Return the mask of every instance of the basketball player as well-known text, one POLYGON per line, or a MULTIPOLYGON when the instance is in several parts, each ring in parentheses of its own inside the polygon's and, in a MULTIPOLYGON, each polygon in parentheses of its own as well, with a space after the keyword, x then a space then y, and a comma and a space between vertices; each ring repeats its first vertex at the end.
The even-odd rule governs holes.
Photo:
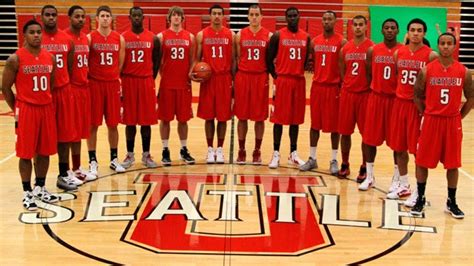
MULTIPOLYGON (((369 83, 367 76, 367 51, 374 43, 366 37, 367 19, 361 15, 357 15, 352 19, 352 24, 354 35, 354 39, 349 41, 341 50, 340 54, 340 58, 341 77, 343 81, 339 106, 339 112, 338 131, 341 135, 341 147, 342 161, 341 168, 338 173, 338 176, 344 178, 350 174, 349 157, 351 146, 351 136, 354 131, 356 123, 361 135, 363 135, 364 129, 367 100, 370 92, 369 83)), ((366 153, 362 144, 362 149, 363 161, 357 178, 357 182, 362 182, 366 177, 366 167, 365 165, 366 153)))
POLYGON ((269 120, 274 123, 273 131, 274 147, 272 158, 269 164, 269 168, 277 168, 279 165, 280 155, 279 151, 280 147, 283 125, 289 125, 290 149, 289 163, 299 166, 305 162, 297 156, 297 144, 299 125, 304 123, 305 103, 305 81, 304 72, 310 51, 310 36, 298 27, 300 15, 299 10, 294 7, 288 7, 285 12, 287 26, 278 31, 271 37, 266 59, 267 68, 274 80, 274 99, 273 103, 274 109, 269 120))
POLYGON ((55 112, 51 92, 53 85, 55 65, 55 58, 44 49, 41 48, 42 28, 40 24, 34 20, 30 20, 23 26, 23 33, 25 37, 24 47, 19 49, 7 59, 2 76, 2 92, 8 105, 15 114, 16 148, 16 154, 19 159, 19 170, 24 191, 23 202, 24 208, 28 210, 37 210, 35 198, 48 203, 58 202, 58 197, 49 193, 45 187, 45 181, 49 166, 49 156, 55 154, 57 150, 57 138, 55 112), (32 159, 34 157, 34 170, 36 175, 34 191, 31 187, 32 159), (11 88, 14 83, 16 88, 16 97, 11 88))
POLYGON ((109 6, 100 6, 96 12, 96 17, 97 29, 88 34, 88 38, 90 47, 89 72, 89 85, 91 96, 91 112, 92 122, 90 138, 87 140, 88 145, 90 165, 90 172, 97 176, 98 174, 98 163, 96 154, 97 134, 98 128, 101 124, 104 116, 108 130, 108 137, 110 148, 110 168, 116 172, 124 172, 125 170, 119 162, 117 158, 118 135, 117 126, 120 121, 120 97, 121 91, 119 79, 125 56, 125 42, 123 37, 117 32, 112 30, 111 26, 112 20, 112 12, 109 6))
POLYGON ((198 61, 203 61, 209 64, 212 70, 212 74, 210 79, 200 84, 200 92, 197 116, 205 120, 205 130, 208 146, 207 163, 224 163, 225 159, 222 146, 224 142, 226 132, 227 122, 231 117, 232 113, 231 109, 232 91, 232 70, 235 69, 235 54, 233 40, 235 34, 229 29, 223 25, 224 15, 224 9, 219 5, 212 5, 209 10, 211 25, 199 32, 196 37, 197 47, 196 57, 198 61), (217 137, 218 141, 216 151, 213 147, 214 131, 217 131, 217 137), (214 118, 217 120, 217 130, 215 130, 214 118))
MULTIPOLYGON (((91 121, 90 112, 90 94, 88 86, 88 65, 89 49, 87 35, 81 32, 86 20, 85 10, 81 6, 75 5, 68 10, 68 14, 70 22, 70 27, 64 31, 72 38, 74 45, 74 57, 72 67, 72 72, 70 78, 71 90, 73 98, 73 105, 75 117, 73 121, 80 139, 85 139, 89 138, 91 121)), ((83 181, 91 181, 97 179, 97 176, 91 174, 87 171, 82 170, 80 166, 81 162, 81 141, 71 142, 72 167, 75 177, 83 181)))
POLYGON ((129 18, 131 25, 131 30, 123 33, 122 36, 125 41, 125 59, 121 74, 123 94, 123 114, 122 123, 126 125, 126 134, 127 154, 125 159, 122 164, 123 168, 128 168, 135 162, 134 151, 136 128, 137 124, 141 126, 140 130, 142 141, 142 163, 149 168, 156 168, 157 164, 152 158, 150 154, 151 130, 151 125, 157 124, 155 83, 154 81, 158 73, 160 61, 160 44, 158 39, 154 34, 143 27, 144 16, 143 11, 140 7, 132 7, 129 11, 129 18))
POLYGON ((158 116, 161 121, 160 128, 160 133, 163 145, 162 158, 162 163, 164 166, 171 165, 171 158, 168 144, 170 132, 170 122, 176 117, 178 123, 177 130, 181 144, 180 157, 186 164, 194 164, 195 160, 190 154, 187 148, 188 128, 187 122, 193 117, 192 108, 192 95, 191 82, 189 74, 192 68, 194 59, 194 55, 196 47, 194 35, 183 29, 184 17, 184 12, 182 8, 177 6, 173 6, 169 10, 167 19, 170 24, 170 28, 158 34, 159 39, 162 44, 162 59, 160 89, 159 93, 158 116))
POLYGON ((338 62, 338 58, 341 48, 347 42, 341 34, 335 33, 334 29, 337 17, 335 12, 331 11, 326 11, 322 17, 322 21, 324 32, 313 39, 311 43, 314 63, 314 72, 311 90, 311 118, 310 141, 310 156, 307 162, 299 168, 301 171, 308 171, 317 167, 316 150, 320 135, 320 130, 326 133, 331 133, 331 145, 332 149, 330 165, 329 169, 331 174, 336 175, 338 171, 337 153, 339 145, 339 134, 337 130, 338 115, 341 78, 338 62))
POLYGON ((452 57, 456 47, 456 37, 450 33, 444 33, 439 36, 438 40, 439 58, 425 66, 418 75, 415 85, 415 103, 420 114, 423 114, 423 121, 416 154, 416 172, 418 196, 415 206, 411 210, 412 215, 422 215, 425 203, 425 189, 428 176, 428 168, 435 168, 440 160, 447 171, 448 197, 445 210, 455 218, 464 219, 464 214, 456 204, 456 192, 459 174, 457 169, 461 167, 462 127, 461 119, 467 116, 474 106, 474 88, 472 82, 472 73, 463 65, 452 57), (467 101, 460 109, 463 92, 467 101))
POLYGON ((390 122, 390 134, 388 134, 388 145, 396 154, 396 160, 399 170, 400 176, 399 180, 394 179, 391 186, 396 187, 396 189, 386 195, 388 199, 397 199, 411 195, 412 196, 403 203, 408 207, 413 207, 416 202, 417 196, 417 191, 411 191, 408 179, 408 162, 409 158, 408 153, 415 154, 420 130, 421 117, 413 101, 414 86, 418 73, 425 65, 433 60, 437 57, 437 53, 423 43, 423 39, 427 30, 426 24, 422 19, 415 18, 410 21, 407 26, 409 40, 409 44, 401 47, 395 52, 394 57, 397 68, 397 82, 396 97, 394 101, 390 122))
POLYGON ((51 5, 45 5, 41 10, 41 18, 44 28, 44 32, 42 42, 42 47, 56 57, 56 70, 55 74, 54 87, 52 91, 53 99, 56 111, 58 150, 59 173, 57 183, 57 187, 65 190, 75 190, 79 186, 83 184, 83 181, 77 178, 73 172, 69 169, 69 151, 72 143, 80 141, 80 137, 74 122, 76 117, 74 105, 74 98, 70 83, 70 76, 72 71, 74 56, 74 44, 71 37, 57 28, 57 19, 58 13, 56 8, 51 5))
MULTIPOLYGON (((389 18, 382 23, 382 33, 384 37, 384 41, 368 49, 367 56, 367 62, 369 81, 371 80, 371 91, 368 99, 365 120, 364 132, 362 137, 367 153, 367 177, 358 188, 361 190, 367 190, 375 185, 374 176, 374 163, 378 146, 382 145, 384 141, 388 139, 387 136, 390 132, 389 123, 397 84, 396 73, 396 67, 393 55, 401 46, 397 41, 397 35, 399 31, 399 26, 396 20, 389 18)), ((394 175, 395 180, 399 178, 398 167, 395 160, 394 175)), ((389 188, 392 191, 396 188, 389 188)))
POLYGON ((255 147, 252 156, 252 163, 257 165, 261 164, 261 154, 260 149, 264 132, 265 121, 268 117, 268 99, 269 95, 268 76, 265 59, 266 51, 272 33, 261 26, 262 16, 262 12, 261 7, 257 4, 252 4, 248 10, 248 18, 250 25, 237 33, 235 38, 236 50, 236 60, 238 63, 238 71, 235 78, 235 97, 234 112, 239 120, 237 128, 238 129, 239 149, 237 164, 245 164, 246 160, 246 152, 245 145, 248 128, 248 120, 255 121, 255 147))

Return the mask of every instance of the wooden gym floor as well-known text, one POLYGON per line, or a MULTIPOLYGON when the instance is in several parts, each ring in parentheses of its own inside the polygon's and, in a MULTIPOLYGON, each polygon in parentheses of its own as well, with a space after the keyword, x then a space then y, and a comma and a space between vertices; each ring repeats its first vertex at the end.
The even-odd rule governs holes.
MULTIPOLYGON (((445 175, 441 165, 430 171, 426 195, 429 203, 423 218, 412 218, 400 202, 384 199, 393 172, 392 153, 385 145, 379 148, 375 164, 376 188, 366 192, 359 192, 355 178, 361 159, 359 133, 354 134, 351 156, 352 174, 348 179, 342 180, 328 174, 330 143, 329 135, 323 133, 317 150, 319 169, 304 174, 285 162, 289 151, 288 133, 285 127, 281 151, 281 168, 272 171, 265 165, 260 166, 228 164, 220 165, 205 165, 204 160, 207 150, 202 119, 195 118, 190 121, 188 146, 197 163, 192 166, 185 166, 178 160, 179 142, 176 130, 176 123, 172 123, 170 146, 173 166, 146 170, 140 163, 141 143, 138 133, 135 150, 137 163, 124 174, 115 174, 108 168, 109 152, 105 127, 100 127, 98 139, 99 180, 82 185, 77 192, 64 193, 56 188, 57 156, 52 156, 47 181, 47 189, 62 196, 62 201, 53 205, 41 204, 38 212, 25 212, 21 204, 22 191, 14 149, 15 140, 13 119, 4 100, 0 104, 0 196, 2 200, 0 226, 0 265, 53 264, 81 265, 112 264, 159 265, 317 265, 369 264, 378 265, 473 265, 474 205, 474 117, 472 113, 464 120, 463 165, 461 170, 457 197, 459 205, 466 214, 465 220, 456 220, 443 212, 447 193, 445 175)), ((300 127, 298 150, 300 157, 306 159, 309 154, 309 105, 306 110, 306 123, 300 127)), ((224 149, 227 161, 237 154, 236 121, 229 122, 224 149)), ((267 121, 262 150, 264 164, 269 162, 272 151, 272 125, 267 121)), ((158 126, 153 126, 151 152, 157 161, 161 160, 161 144, 158 126)), ((254 143, 253 124, 249 123, 247 150, 249 159, 254 143)), ((124 127, 120 126, 120 161, 125 156, 124 127)), ((413 157, 410 157, 409 172, 411 185, 415 186, 413 157)), ((82 164, 86 168, 88 159, 86 145, 83 141, 82 164)), ((197 84, 193 84, 194 95, 198 94, 197 84)), ((196 114, 197 104, 192 105, 196 114)), ((310 78, 308 74, 308 96, 310 78)))

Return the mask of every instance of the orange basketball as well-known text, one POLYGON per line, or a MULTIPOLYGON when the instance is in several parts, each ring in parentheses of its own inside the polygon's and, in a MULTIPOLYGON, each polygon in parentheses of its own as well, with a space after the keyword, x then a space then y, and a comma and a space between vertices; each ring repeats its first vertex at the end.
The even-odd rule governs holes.
POLYGON ((197 63, 196 63, 193 69, 193 73, 196 78, 199 78, 203 80, 204 81, 208 80, 210 77, 212 72, 209 64, 205 62, 199 62, 197 63))

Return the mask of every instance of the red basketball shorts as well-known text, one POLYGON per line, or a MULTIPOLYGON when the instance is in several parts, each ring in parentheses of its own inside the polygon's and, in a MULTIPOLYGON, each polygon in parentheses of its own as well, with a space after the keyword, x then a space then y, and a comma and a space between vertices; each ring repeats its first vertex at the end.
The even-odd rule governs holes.
POLYGON ((426 168, 436 168, 437 164, 439 161, 443 163, 445 169, 453 169, 461 167, 461 156, 462 138, 463 136, 461 118, 460 116, 450 117, 446 117, 425 115, 421 123, 421 131, 418 143, 418 148, 416 152, 416 164, 426 168))
POLYGON ((370 92, 369 91, 358 93, 348 92, 342 89, 339 105, 339 111, 338 132, 343 135, 351 135, 354 131, 356 124, 361 134, 364 132, 365 118, 368 97, 370 92))
POLYGON ((305 77, 279 76, 274 82, 274 89, 275 91, 273 105, 273 111, 270 116, 270 121, 276 124, 287 125, 298 125, 304 123, 305 106, 306 102, 305 93, 305 77))
POLYGON ((137 77, 126 75, 122 77, 122 97, 123 112, 122 123, 126 125, 136 125, 145 126, 157 124, 157 115, 156 108, 157 102, 156 98, 155 83, 152 76, 146 77, 137 77))
POLYGON ((197 116, 205 120, 211 120, 216 119, 222 122, 230 120, 232 115, 231 105, 232 103, 232 77, 230 73, 225 73, 223 74, 213 74, 209 80, 201 83, 197 116))
POLYGON ((416 153, 417 144, 420 131, 420 126, 421 118, 413 100, 406 100, 397 97, 394 101, 390 121, 390 134, 388 134, 389 138, 387 142, 391 149, 397 152, 407 151, 412 154, 416 153))
POLYGON ((23 159, 30 159, 37 155, 47 156, 55 154, 57 151, 57 133, 55 111, 54 104, 40 105, 34 105, 26 103, 20 101, 16 101, 15 113, 16 123, 16 156, 23 159))
POLYGON ((57 136, 57 141, 63 143, 80 141, 81 138, 78 130, 77 129, 75 118, 76 118, 76 109, 74 103, 75 99, 70 84, 60 87, 54 88, 52 92, 54 105, 56 110, 57 136))
POLYGON ((261 73, 253 73, 240 71, 236 73, 234 88, 234 100, 233 111, 239 120, 265 121, 268 117, 269 101, 269 80, 267 72, 261 73))
POLYGON ((176 116, 176 120, 183 123, 189 121, 193 117, 192 104, 192 90, 190 84, 187 88, 181 89, 160 89, 159 93, 158 106, 158 118, 163 121, 172 121, 176 116))
POLYGON ((390 128, 391 114, 395 96, 384 94, 377 93, 372 91, 369 96, 367 104, 366 115, 365 120, 364 131, 362 137, 364 143, 373 146, 378 146, 382 145, 384 141, 388 141, 388 134, 390 134, 390 128))
POLYGON ((92 126, 100 126, 104 117, 107 125, 113 127, 118 125, 121 119, 120 114, 121 105, 120 94, 121 94, 120 81, 119 80, 109 81, 104 81, 100 80, 90 79, 89 81, 89 85, 91 97, 91 122, 92 126))
POLYGON ((91 117, 91 106, 90 93, 89 89, 87 85, 78 86, 71 84, 71 88, 74 99, 73 103, 75 111, 75 120, 74 118, 76 128, 80 138, 83 139, 87 139, 90 137, 91 117))
POLYGON ((314 81, 312 83, 310 99, 311 107, 311 128, 315 130, 321 130, 327 133, 337 132, 338 128, 339 99, 340 95, 340 90, 338 85, 333 85, 319 84, 314 81))

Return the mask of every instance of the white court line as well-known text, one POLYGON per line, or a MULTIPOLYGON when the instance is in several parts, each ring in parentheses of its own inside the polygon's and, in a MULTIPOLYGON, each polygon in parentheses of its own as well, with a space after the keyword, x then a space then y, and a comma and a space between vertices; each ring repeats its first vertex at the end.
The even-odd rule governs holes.
POLYGON ((461 168, 459 168, 459 171, 463 174, 468 177, 473 181, 474 181, 474 177, 465 171, 461 168))
POLYGON ((0 161, 0 164, 2 164, 10 159, 15 156, 16 153, 14 152, 12 153, 5 158, 0 161))

